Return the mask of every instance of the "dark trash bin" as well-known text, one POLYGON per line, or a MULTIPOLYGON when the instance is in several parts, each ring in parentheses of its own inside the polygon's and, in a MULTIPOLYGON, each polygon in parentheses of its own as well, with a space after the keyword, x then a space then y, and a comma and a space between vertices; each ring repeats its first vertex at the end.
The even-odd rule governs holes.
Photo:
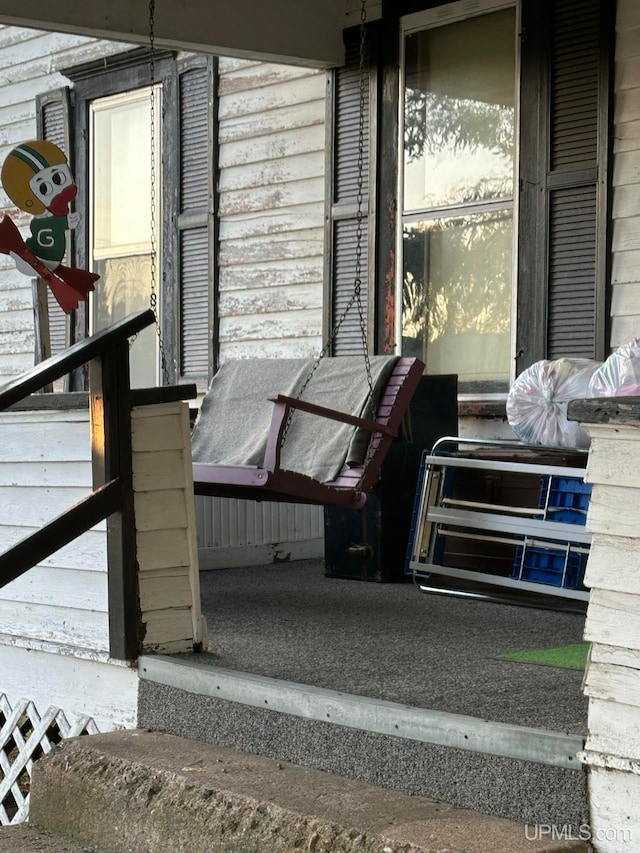
POLYGON ((406 580, 404 568, 414 502, 423 450, 431 448, 435 441, 445 435, 457 435, 458 426, 457 409, 457 375, 423 376, 410 406, 412 441, 406 442, 399 438, 394 441, 382 466, 380 482, 365 509, 361 511, 326 506, 324 510, 325 544, 325 574, 330 577, 386 582, 406 580))

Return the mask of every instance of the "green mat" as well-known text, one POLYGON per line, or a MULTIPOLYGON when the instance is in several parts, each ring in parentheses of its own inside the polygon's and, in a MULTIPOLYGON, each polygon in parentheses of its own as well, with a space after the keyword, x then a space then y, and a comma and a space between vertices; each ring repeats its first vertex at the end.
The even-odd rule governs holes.
POLYGON ((585 669, 590 647, 590 643, 578 643, 561 647, 517 652, 500 655, 501 659, 522 662, 531 663, 580 670, 585 669))

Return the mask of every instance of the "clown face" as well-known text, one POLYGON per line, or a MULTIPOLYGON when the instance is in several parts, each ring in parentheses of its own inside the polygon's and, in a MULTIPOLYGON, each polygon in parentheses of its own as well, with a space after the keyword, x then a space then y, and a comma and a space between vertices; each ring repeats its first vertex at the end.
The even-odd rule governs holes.
POLYGON ((29 187, 38 200, 40 200, 46 209, 55 216, 66 216, 69 211, 69 204, 75 197, 77 193, 77 188, 73 181, 68 164, 64 163, 43 169, 34 175, 29 182, 29 187))

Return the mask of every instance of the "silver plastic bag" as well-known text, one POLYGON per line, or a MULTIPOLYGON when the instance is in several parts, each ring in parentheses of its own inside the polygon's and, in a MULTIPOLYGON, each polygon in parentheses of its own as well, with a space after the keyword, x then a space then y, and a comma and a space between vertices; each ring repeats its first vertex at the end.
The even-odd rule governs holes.
POLYGON ((590 396, 589 387, 592 376, 601 367, 601 362, 580 358, 567 358, 552 360, 543 360, 535 363, 521 373, 512 385, 507 398, 506 409, 508 422, 518 437, 527 444, 586 449, 589 445, 589 434, 576 422, 567 420, 567 406, 569 401, 590 396))
POLYGON ((601 397, 635 395, 640 395, 640 339, 636 338, 615 350, 594 373, 589 384, 589 397, 601 397))

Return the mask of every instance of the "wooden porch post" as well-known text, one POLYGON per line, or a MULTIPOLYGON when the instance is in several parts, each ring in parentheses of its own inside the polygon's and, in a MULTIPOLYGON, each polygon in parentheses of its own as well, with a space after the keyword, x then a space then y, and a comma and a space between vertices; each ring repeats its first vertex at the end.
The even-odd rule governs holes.
POLYGON ((637 849, 640 836, 640 619, 640 466, 640 406, 636 396, 572 401, 567 413, 589 431, 591 439, 586 479, 594 485, 586 523, 593 536, 585 577, 585 585, 591 589, 584 635, 591 644, 591 651, 582 688, 589 699, 589 723, 585 750, 581 757, 589 772, 588 785, 591 828, 599 853, 612 853, 637 849))
POLYGON ((138 656, 140 644, 140 611, 136 548, 136 535, 132 471, 130 374, 129 374, 129 342, 125 342, 91 362, 89 372, 92 457, 94 488, 115 479, 119 480, 121 491, 121 509, 107 518, 108 597, 109 617, 109 648, 112 659, 133 660, 138 656))

